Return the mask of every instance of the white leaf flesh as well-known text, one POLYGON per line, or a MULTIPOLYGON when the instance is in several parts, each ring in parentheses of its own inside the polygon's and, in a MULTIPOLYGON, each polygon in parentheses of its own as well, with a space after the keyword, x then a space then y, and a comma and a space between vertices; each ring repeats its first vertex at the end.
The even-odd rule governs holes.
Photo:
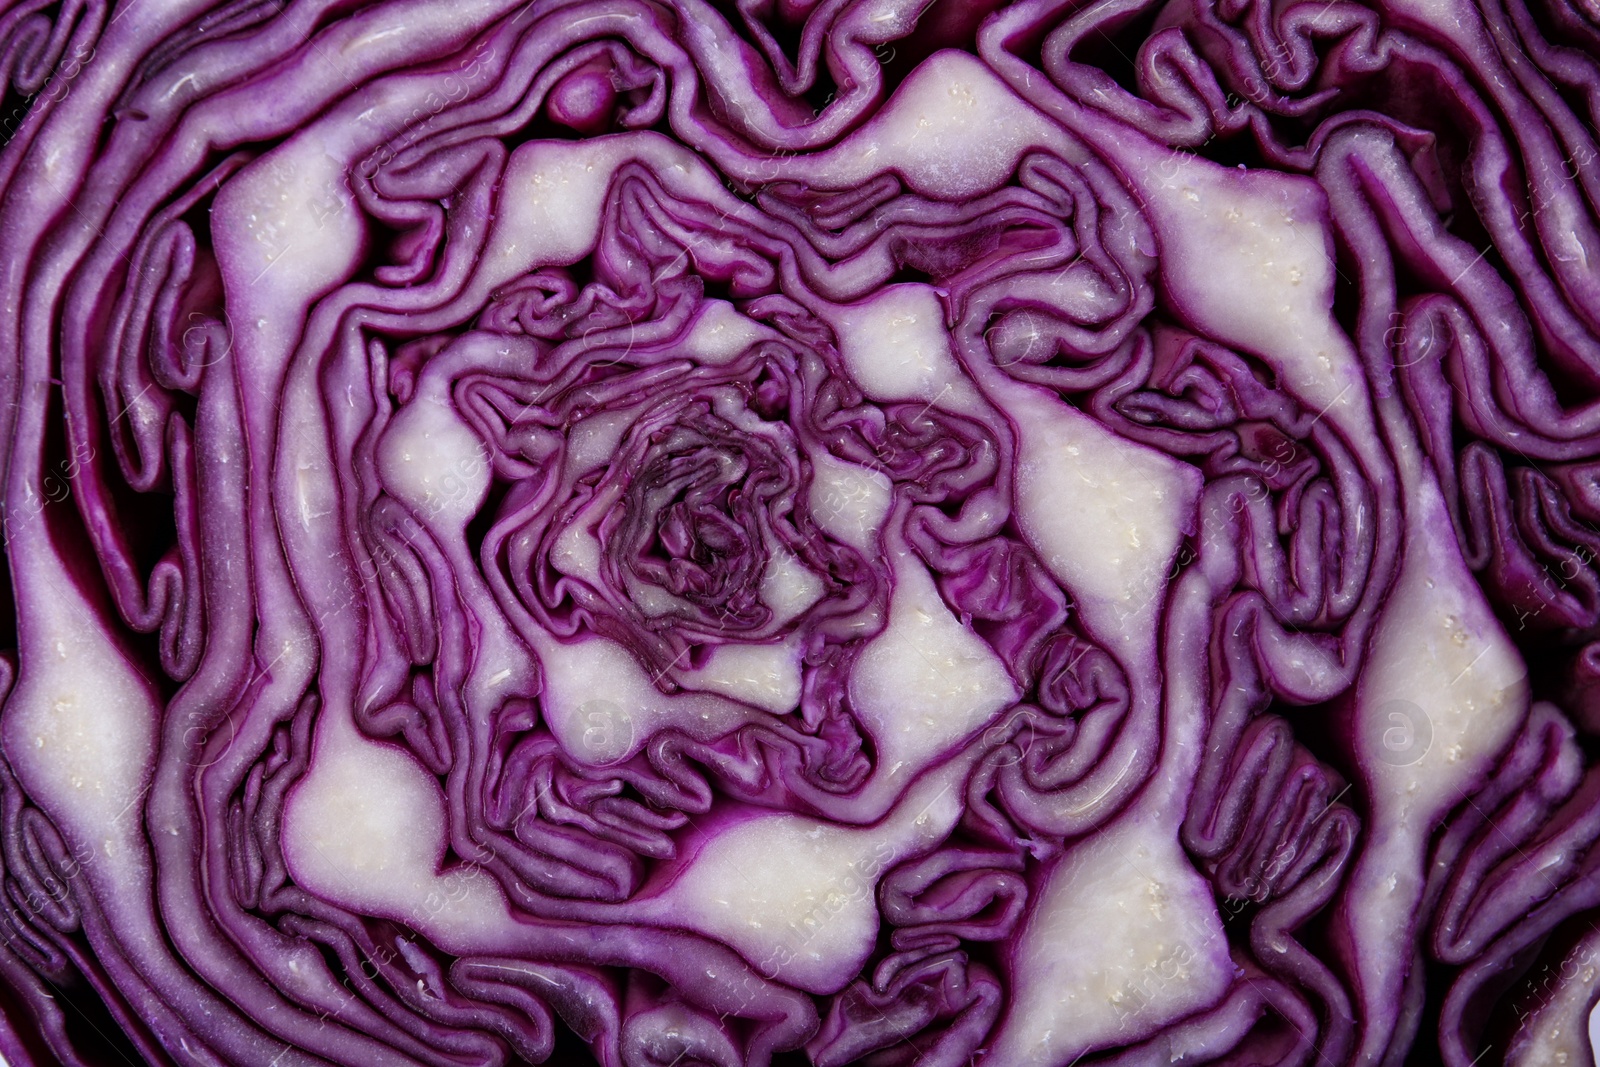
POLYGON ((895 549, 894 585, 886 628, 863 649, 847 683, 852 704, 877 748, 879 766, 860 801, 861 810, 876 815, 918 774, 965 737, 982 728, 1020 695, 1004 666, 987 644, 962 625, 943 602, 925 565, 904 547, 895 549))
POLYGON ((647 897, 640 914, 664 924, 691 929, 731 945, 764 974, 813 993, 835 992, 856 976, 878 941, 877 882, 893 866, 933 849, 951 832, 962 811, 961 783, 972 761, 963 759, 923 776, 877 826, 855 827, 794 815, 760 813, 718 832, 699 847, 682 871, 660 895, 647 897))
POLYGON ((1134 817, 1119 820, 1055 863, 1035 901, 1013 962, 1014 991, 1008 1022, 990 1055, 1010 1067, 1054 1067, 1096 1048, 1125 1043, 1221 998, 1235 976, 1210 885, 1193 867, 1164 819, 1134 817))
POLYGON ((151 683, 132 665, 108 633, 97 606, 90 605, 54 554, 40 523, 13 524, 10 546, 19 598, 31 606, 20 629, 19 672, 0 724, 0 741, 23 786, 60 829, 75 860, 124 935, 158 944, 161 933, 149 922, 150 860, 142 835, 143 804, 154 762, 160 707, 151 683))

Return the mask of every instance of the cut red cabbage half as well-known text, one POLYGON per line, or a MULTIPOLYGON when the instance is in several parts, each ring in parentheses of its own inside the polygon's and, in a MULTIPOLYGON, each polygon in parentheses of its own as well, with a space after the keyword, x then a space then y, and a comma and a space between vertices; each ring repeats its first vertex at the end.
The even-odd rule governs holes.
POLYGON ((1600 8, 1579 0, 531 0, 8 0, 0 6, 0 389, 6 601, 0 627, 0 1054, 12 1065, 639 1067, 1587 1064, 1600 977, 1600 8))

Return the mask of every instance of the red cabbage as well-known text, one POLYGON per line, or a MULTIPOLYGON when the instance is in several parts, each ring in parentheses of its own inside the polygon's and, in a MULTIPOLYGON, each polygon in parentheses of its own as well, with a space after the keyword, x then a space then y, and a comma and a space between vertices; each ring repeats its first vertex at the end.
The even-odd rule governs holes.
POLYGON ((1600 7, 1566 0, 778 0, 0 1, 0 447, 5 541, 0 660, 0 1057, 24 1065, 601 1065, 605 1067, 1594 1064, 1589 1021, 1600 991, 1600 289, 1600 7))

